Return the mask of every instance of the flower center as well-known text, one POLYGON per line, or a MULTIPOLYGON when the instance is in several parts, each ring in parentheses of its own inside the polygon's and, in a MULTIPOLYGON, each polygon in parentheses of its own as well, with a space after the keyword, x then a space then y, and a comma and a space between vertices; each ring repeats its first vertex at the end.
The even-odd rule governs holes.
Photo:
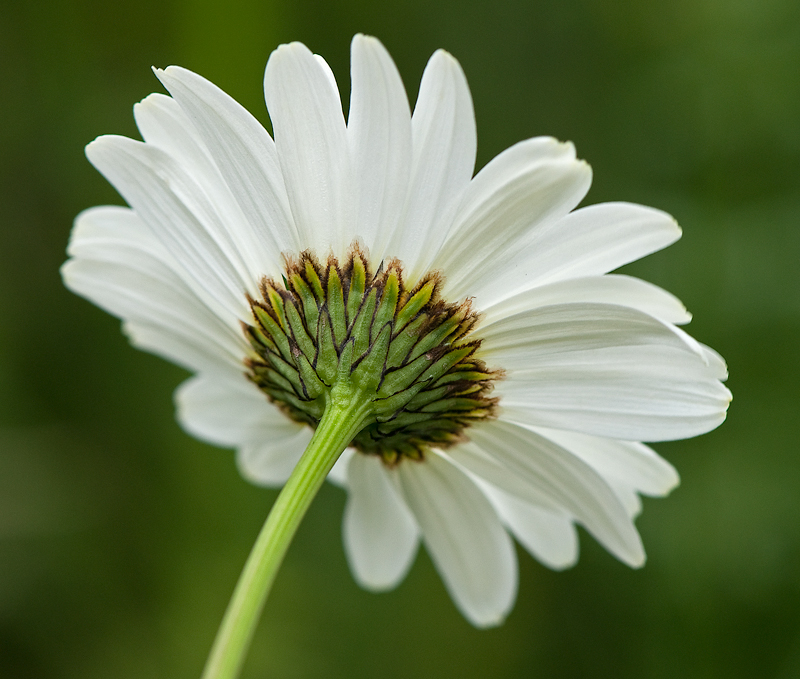
POLYGON ((372 402, 368 422, 351 443, 364 453, 377 454, 390 466, 405 457, 421 459, 429 446, 446 447, 463 439, 463 430, 475 421, 494 416, 497 400, 488 396, 500 372, 488 370, 474 355, 482 340, 469 336, 478 318, 468 301, 455 305, 440 299, 441 275, 431 272, 412 288, 404 286, 400 261, 394 260, 372 273, 361 250, 354 245, 344 264, 332 256, 324 266, 307 250, 297 260, 288 262, 282 285, 267 277, 261 281, 261 300, 249 299, 255 324, 242 326, 256 357, 246 359, 247 376, 292 419, 316 428, 336 385, 346 383, 372 402))

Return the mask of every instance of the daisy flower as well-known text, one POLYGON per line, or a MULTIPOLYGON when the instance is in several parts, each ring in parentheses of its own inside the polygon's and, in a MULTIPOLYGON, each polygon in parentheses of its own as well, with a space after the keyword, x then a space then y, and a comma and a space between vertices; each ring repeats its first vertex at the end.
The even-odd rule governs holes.
POLYGON ((175 393, 179 420, 188 432, 217 445, 235 447, 242 476, 266 487, 287 484, 274 509, 290 523, 261 541, 267 551, 281 529, 289 539, 314 493, 326 476, 349 492, 343 521, 344 547, 354 576, 363 587, 383 591, 401 582, 423 542, 458 609, 477 627, 496 625, 508 614, 517 593, 517 563, 511 535, 544 565, 563 570, 578 559, 577 523, 624 563, 639 568, 646 557, 633 521, 640 509, 639 495, 663 496, 679 483, 676 471, 643 442, 679 439, 705 433, 722 423, 730 399, 723 359, 677 327, 691 318, 677 298, 647 282, 610 272, 678 240, 681 230, 666 212, 624 202, 578 207, 591 183, 591 170, 570 145, 544 136, 514 144, 475 174, 476 130, 470 93, 460 65, 450 54, 437 50, 425 68, 413 115, 396 65, 378 40, 358 34, 352 42, 352 92, 346 120, 334 75, 324 60, 299 43, 280 46, 269 58, 263 85, 275 139, 237 102, 198 74, 173 66, 155 73, 170 95, 152 94, 133 108, 143 141, 103 135, 87 146, 87 156, 131 207, 93 207, 77 217, 63 274, 67 287, 121 318, 133 345, 167 358, 195 373, 175 393))

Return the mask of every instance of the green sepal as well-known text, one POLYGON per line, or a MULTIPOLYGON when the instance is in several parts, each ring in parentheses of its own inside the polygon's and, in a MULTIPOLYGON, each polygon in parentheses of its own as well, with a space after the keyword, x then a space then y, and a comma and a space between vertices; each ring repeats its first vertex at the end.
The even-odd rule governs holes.
POLYGON ((277 372, 292 384, 295 390, 299 395, 302 391, 302 384, 299 378, 299 374, 294 365, 294 361, 290 363, 286 361, 281 357, 275 354, 271 354, 269 357, 270 363, 277 372))
POLYGON ((409 387, 427 369, 433 364, 433 358, 426 356, 420 356, 412 362, 400 368, 387 372, 376 395, 380 398, 385 398, 393 395, 400 391, 409 387))
POLYGON ((266 287, 266 297, 277 315, 277 319, 282 329, 285 333, 288 332, 288 325, 286 321, 283 296, 272 286, 270 285, 266 287))
POLYGON ((468 356, 474 351, 474 346, 467 346, 455 349, 449 351, 440 358, 422 375, 421 380, 432 381, 436 380, 459 361, 468 356))
POLYGON ((259 305, 253 305, 253 311, 258 321, 264 330, 273 340, 284 360, 291 361, 291 352, 287 335, 268 311, 259 305))
POLYGON ((308 281, 319 304, 321 304, 326 298, 324 288, 321 280, 314 265, 313 259, 305 259, 304 264, 304 271, 306 280, 308 281))
POLYGON ((421 315, 399 332, 395 336, 390 346, 389 353, 387 357, 387 369, 398 367, 405 361, 412 348, 419 339, 421 330, 427 321, 427 316, 421 315))
POLYGON ((301 379, 307 396, 310 400, 314 400, 324 395, 327 391, 327 387, 319 378, 318 374, 311 365, 305 355, 301 353, 296 359, 296 363, 298 367, 300 379, 301 379))
POLYGON ((346 341, 342 347, 339 356, 339 360, 335 382, 345 383, 349 383, 354 356, 354 340, 352 337, 346 341))
POLYGON ((281 374, 272 367, 262 366, 254 366, 251 370, 257 379, 255 383, 259 384, 268 382, 278 386, 283 390, 297 393, 295 384, 288 380, 281 374))
POLYGON ((421 412, 434 413, 438 413, 454 411, 471 411, 475 409, 477 405, 476 399, 456 397, 443 399, 430 403, 421 408, 421 412))
POLYGON ((415 411, 432 402, 439 400, 448 394, 451 390, 449 386, 444 386, 433 389, 426 389, 420 392, 409 401, 405 407, 408 410, 415 411))
MULTIPOLYGON (((359 311, 353 322, 350 332, 350 337, 354 339, 354 355, 358 357, 362 356, 368 349, 370 341, 370 330, 377 301, 377 292, 373 288, 361 306, 359 311)), ((383 358, 380 365, 383 366, 383 358)))
POLYGON ((412 360, 418 356, 435 348, 444 344, 447 339, 456 331, 460 322, 459 317, 451 317, 440 324, 429 332, 425 334, 413 348, 408 360, 412 360))
POLYGON ((330 266, 328 274, 327 297, 328 311, 333 331, 335 343, 340 347, 345 340, 347 329, 347 325, 342 285, 337 269, 333 266, 330 266))
POLYGON ((314 341, 309 335, 296 307, 292 304, 287 304, 285 310, 285 314, 294 339, 302 352, 308 360, 313 361, 316 354, 316 346, 314 341))
POLYGON ((383 327, 394 318, 400 293, 398 275, 393 271, 389 271, 385 276, 383 289, 380 301, 373 320, 371 341, 374 341, 377 333, 382 331, 383 327))
POLYGON ((377 420, 380 422, 389 420, 408 403, 426 386, 424 382, 418 382, 405 389, 387 398, 379 398, 374 401, 374 406, 377 420))
POLYGON ((296 295, 300 300, 302 304, 305 322, 305 326, 311 333, 317 326, 319 311, 319 302, 306 282, 298 272, 291 276, 291 286, 296 295))
POLYGON ((278 353, 278 349, 274 342, 260 328, 248 325, 244 327, 244 332, 249 343, 253 349, 257 352, 268 350, 278 353))
POLYGON ((338 373, 339 357, 334 341, 330 318, 327 308, 323 307, 319 315, 317 330, 317 336, 318 352, 316 364, 316 369, 321 380, 330 387, 332 385, 338 373))
POLYGON ((391 337, 391 324, 387 322, 364 357, 352 371, 351 378, 355 386, 367 393, 374 395, 382 378, 384 365, 391 337))
POLYGON ((398 312, 395 322, 396 331, 401 329, 415 317, 420 311, 431 299, 435 289, 436 285, 435 281, 431 280, 425 283, 416 293, 409 298, 398 312))
POLYGON ((350 285, 347 302, 347 321, 349 326, 354 324, 354 320, 359 311, 365 293, 366 283, 366 268, 361 256, 355 255, 352 261, 352 268, 350 274, 350 285))

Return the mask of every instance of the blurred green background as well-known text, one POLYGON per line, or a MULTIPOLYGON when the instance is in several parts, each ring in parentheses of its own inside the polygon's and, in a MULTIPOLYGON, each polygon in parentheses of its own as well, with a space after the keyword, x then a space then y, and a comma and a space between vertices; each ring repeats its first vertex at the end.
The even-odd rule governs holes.
POLYGON ((275 493, 250 486, 237 475, 231 454, 190 439, 174 422, 170 392, 186 376, 181 370, 129 347, 115 319, 63 289, 58 273, 74 214, 94 204, 122 202, 83 157, 83 146, 100 133, 136 134, 130 106, 159 87, 149 67, 179 63, 212 79, 266 122, 260 82, 269 52, 280 42, 299 39, 329 60, 347 96, 350 36, 358 30, 379 36, 395 58, 413 102, 425 61, 440 46, 459 58, 470 82, 477 116, 480 166, 515 141, 544 133, 571 140, 596 171, 588 202, 622 199, 653 205, 673 213, 685 229, 680 243, 627 268, 679 295, 696 316, 689 330, 728 358, 734 400, 727 424, 700 439, 655 446, 680 470, 684 483, 668 500, 646 500, 639 526, 650 558, 644 570, 630 571, 582 532, 580 564, 566 573, 552 573, 520 551, 520 591, 516 607, 502 628, 476 632, 458 615, 424 552, 399 590, 378 596, 359 590, 348 573, 339 535, 344 493, 327 486, 314 503, 280 574, 242 677, 436 677, 800 678, 800 466, 797 452, 800 361, 800 6, 796 0, 494 0, 388 2, 205 0, 50 0, 40 3, 5 0, 0 5, 0 529, 0 675, 5 679, 177 679, 198 677, 231 589, 275 493))

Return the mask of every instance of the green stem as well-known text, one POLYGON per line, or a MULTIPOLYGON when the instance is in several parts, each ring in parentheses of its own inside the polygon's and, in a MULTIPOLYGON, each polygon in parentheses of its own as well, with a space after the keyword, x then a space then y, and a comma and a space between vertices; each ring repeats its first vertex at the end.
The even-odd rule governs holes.
POLYGON ((270 589, 288 547, 304 515, 333 465, 345 448, 370 419, 371 409, 370 399, 350 389, 338 389, 334 386, 324 413, 307 448, 275 502, 247 560, 223 619, 201 679, 235 679, 239 673, 270 589))

